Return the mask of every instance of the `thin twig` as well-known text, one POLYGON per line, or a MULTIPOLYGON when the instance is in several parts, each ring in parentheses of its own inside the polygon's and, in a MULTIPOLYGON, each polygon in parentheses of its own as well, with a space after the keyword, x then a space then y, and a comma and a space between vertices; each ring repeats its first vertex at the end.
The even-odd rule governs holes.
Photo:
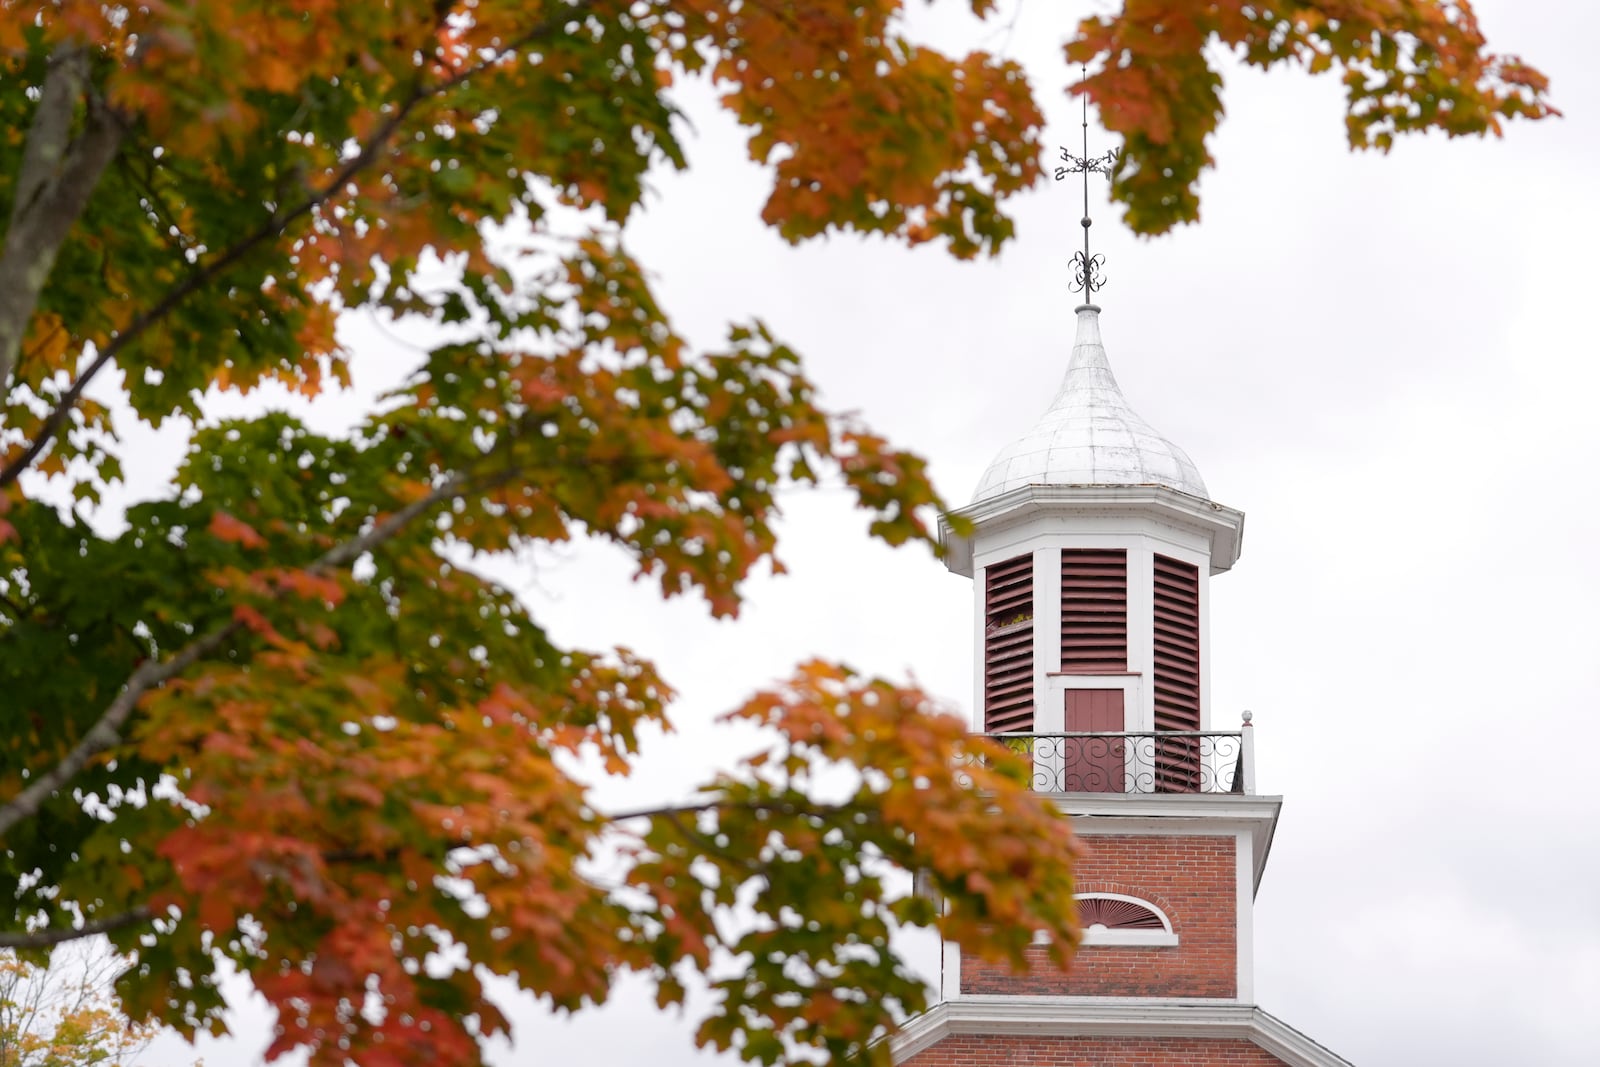
POLYGON ((673 826, 680 834, 698 844, 705 852, 718 856, 725 861, 739 867, 750 874, 765 877, 770 873, 770 864, 748 857, 742 857, 732 850, 718 845, 716 841, 685 823, 678 813, 668 812, 661 817, 673 826))
POLYGON ((148 922, 154 917, 151 910, 141 906, 124 913, 104 919, 87 922, 80 926, 50 928, 18 933, 0 932, 0 948, 13 949, 43 948, 148 922))

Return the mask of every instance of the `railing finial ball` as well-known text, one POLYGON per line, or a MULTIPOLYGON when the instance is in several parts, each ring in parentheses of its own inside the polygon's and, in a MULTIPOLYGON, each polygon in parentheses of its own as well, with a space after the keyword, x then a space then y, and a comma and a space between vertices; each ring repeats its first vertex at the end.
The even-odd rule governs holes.
POLYGON ((1251 711, 1247 710, 1242 712, 1242 721, 1245 726, 1251 725, 1253 714, 1251 711))

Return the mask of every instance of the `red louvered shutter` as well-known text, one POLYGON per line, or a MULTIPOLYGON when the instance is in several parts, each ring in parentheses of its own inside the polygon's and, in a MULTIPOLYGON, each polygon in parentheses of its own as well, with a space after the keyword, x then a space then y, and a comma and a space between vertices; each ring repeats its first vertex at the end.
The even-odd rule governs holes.
POLYGON ((991 566, 985 569, 985 624, 984 709, 985 731, 989 733, 1030 732, 1034 729, 1033 700, 1033 600, 1032 593, 1033 559, 1029 553, 991 566))
MULTIPOLYGON (((1200 727, 1200 646, 1198 569, 1194 566, 1156 554, 1154 562, 1155 730, 1199 731, 1200 727)), ((1199 738, 1158 739, 1156 745, 1156 789, 1160 792, 1194 792, 1200 788, 1199 738)))
POLYGON ((1121 673, 1127 671, 1127 555, 1125 550, 1069 550, 1062 551, 1061 586, 1061 672, 1081 674, 1121 673))

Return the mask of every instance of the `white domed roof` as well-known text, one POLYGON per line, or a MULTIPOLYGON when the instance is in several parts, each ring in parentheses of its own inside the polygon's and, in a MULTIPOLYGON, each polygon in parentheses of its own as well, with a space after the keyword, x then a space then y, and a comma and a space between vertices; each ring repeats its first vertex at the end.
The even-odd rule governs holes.
POLYGON ((976 503, 1028 485, 1158 485, 1208 500, 1207 490, 1196 467, 1183 450, 1160 435, 1130 407, 1119 388, 1109 366, 1099 332, 1098 308, 1087 304, 1079 308, 1076 340, 1065 377, 1050 407, 1031 430, 1001 451, 982 477, 972 501, 976 503))

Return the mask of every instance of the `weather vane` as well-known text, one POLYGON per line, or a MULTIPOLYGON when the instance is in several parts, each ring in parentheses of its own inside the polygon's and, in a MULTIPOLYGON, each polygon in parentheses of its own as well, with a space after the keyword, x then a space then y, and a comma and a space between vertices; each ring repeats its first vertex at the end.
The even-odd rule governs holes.
POLYGON ((1089 199, 1088 186, 1090 173, 1104 173, 1109 178, 1120 154, 1115 147, 1101 156, 1089 157, 1088 152, 1087 92, 1083 104, 1083 156, 1076 156, 1063 146, 1059 152, 1063 164, 1055 168, 1054 177, 1058 182, 1070 174, 1083 173, 1083 188, 1084 204, 1081 222, 1084 233, 1083 251, 1075 253, 1071 263, 1074 270, 1072 289, 1083 293, 1085 302, 1091 304, 1094 293, 1104 285, 1105 279, 1101 271, 1105 261, 1104 254, 1090 254, 1089 233, 1092 222, 1089 216, 1089 199))

